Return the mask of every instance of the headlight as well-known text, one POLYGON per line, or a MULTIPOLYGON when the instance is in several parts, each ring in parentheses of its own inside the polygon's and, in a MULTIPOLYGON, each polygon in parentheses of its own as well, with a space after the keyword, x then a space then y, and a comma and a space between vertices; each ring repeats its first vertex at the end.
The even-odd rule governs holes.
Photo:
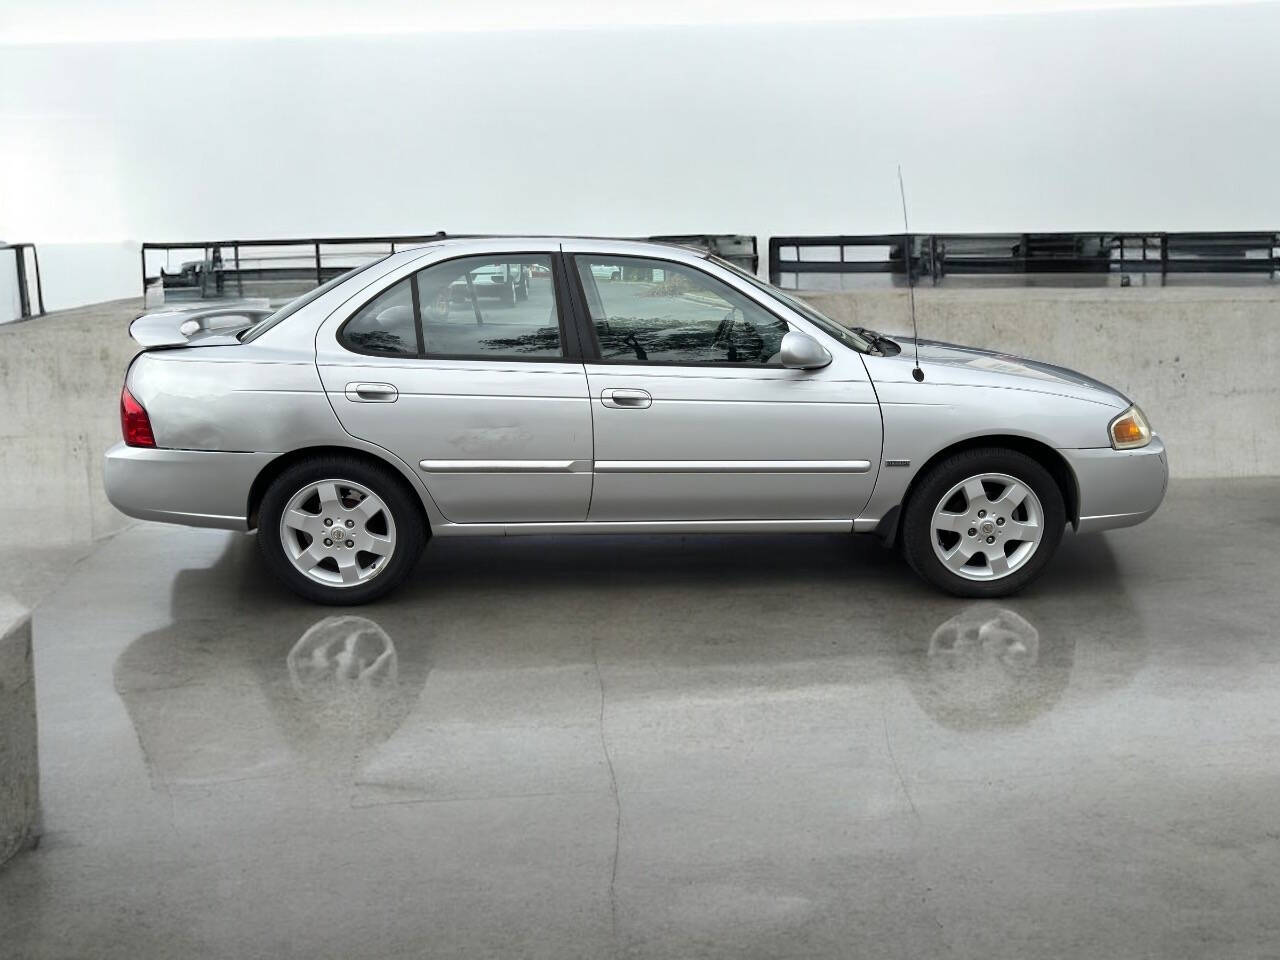
POLYGON ((1146 446, 1151 440, 1151 429, 1143 413, 1137 405, 1133 405, 1109 424, 1109 434, 1112 447, 1118 450, 1134 449, 1146 446))

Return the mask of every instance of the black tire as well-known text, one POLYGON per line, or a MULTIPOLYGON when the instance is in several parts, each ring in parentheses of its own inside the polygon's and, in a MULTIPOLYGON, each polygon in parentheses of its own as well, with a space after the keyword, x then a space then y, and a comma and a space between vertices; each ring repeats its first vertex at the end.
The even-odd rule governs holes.
POLYGON ((501 303, 509 307, 514 306, 516 299, 515 285, 514 281, 510 281, 501 289, 501 303))
POLYGON ((367 603, 395 590, 411 573, 421 554, 427 535, 426 525, 414 494, 402 477, 389 467, 351 456, 329 455, 310 458, 286 469, 268 488, 260 505, 257 538, 260 551, 268 568, 275 577, 300 596, 317 603, 346 606, 367 603), (329 586, 311 579, 300 571, 286 554, 280 528, 281 517, 290 499, 309 484, 326 479, 358 483, 383 501, 394 522, 395 544, 384 567, 366 581, 350 586, 329 586))
POLYGON ((610 281, 617 282, 621 280, 621 270, 614 270, 610 277, 610 281))
POLYGON ((1010 449, 991 447, 959 452, 936 464, 916 485, 904 510, 902 532, 902 547, 907 563, 926 581, 955 596, 970 598, 991 598, 1011 595, 1036 579, 1050 562, 1060 542, 1066 522, 1064 499, 1057 483, 1045 467, 1028 455, 1010 449), (1024 563, 999 579, 973 580, 955 573, 944 564, 934 550, 934 535, 946 546, 945 534, 934 534, 933 515, 942 497, 956 485, 969 478, 986 473, 1007 475, 1029 488, 1039 500, 1043 515, 1043 528, 1038 545, 1024 563))
POLYGON ((515 299, 518 301, 527 301, 529 294, 527 278, 515 287, 515 299))

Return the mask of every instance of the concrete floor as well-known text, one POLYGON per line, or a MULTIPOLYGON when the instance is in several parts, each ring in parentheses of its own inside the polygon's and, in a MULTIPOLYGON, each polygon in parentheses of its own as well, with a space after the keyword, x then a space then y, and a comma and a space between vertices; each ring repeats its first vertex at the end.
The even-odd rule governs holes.
POLYGON ((1277 588, 1280 481, 1177 482, 1157 518, 1138 529, 1067 541, 1046 578, 1020 598, 970 604, 931 593, 875 541, 839 537, 434 541, 416 583, 387 602, 350 612, 307 606, 268 581, 248 536, 141 525, 100 546, 38 610, 35 623, 46 832, 40 846, 0 871, 0 953, 7 957, 696 957, 1251 958, 1280 955, 1280 597, 1277 588))

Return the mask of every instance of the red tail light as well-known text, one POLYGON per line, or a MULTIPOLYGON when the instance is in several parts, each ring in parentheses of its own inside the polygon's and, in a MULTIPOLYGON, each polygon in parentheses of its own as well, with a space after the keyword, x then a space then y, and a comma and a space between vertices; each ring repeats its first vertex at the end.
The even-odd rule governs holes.
POLYGON ((126 445, 134 447, 157 447, 147 412, 137 401, 125 386, 121 395, 121 420, 123 436, 126 445))

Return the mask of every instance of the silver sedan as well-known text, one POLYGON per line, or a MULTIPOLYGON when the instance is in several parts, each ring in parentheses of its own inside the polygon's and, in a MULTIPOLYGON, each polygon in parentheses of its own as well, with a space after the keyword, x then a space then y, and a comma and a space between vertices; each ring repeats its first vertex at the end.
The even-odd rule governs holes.
POLYGON ((1081 533, 1136 524, 1157 510, 1168 482, 1165 449, 1137 406, 1113 388, 1070 370, 983 350, 898 338, 836 324, 806 304, 721 261, 678 246, 586 239, 449 239, 397 253, 331 281, 274 312, 233 308, 143 316, 130 330, 144 348, 128 369, 121 404, 124 441, 106 453, 107 496, 124 513, 143 519, 254 531, 267 567, 302 596, 325 603, 358 604, 384 594, 409 576, 428 536, 610 533, 856 532, 900 545, 907 562, 928 582, 960 596, 995 597, 1022 588, 1046 569, 1068 524, 1081 533), (517 273, 528 278, 524 297, 481 298, 484 281, 517 273))

